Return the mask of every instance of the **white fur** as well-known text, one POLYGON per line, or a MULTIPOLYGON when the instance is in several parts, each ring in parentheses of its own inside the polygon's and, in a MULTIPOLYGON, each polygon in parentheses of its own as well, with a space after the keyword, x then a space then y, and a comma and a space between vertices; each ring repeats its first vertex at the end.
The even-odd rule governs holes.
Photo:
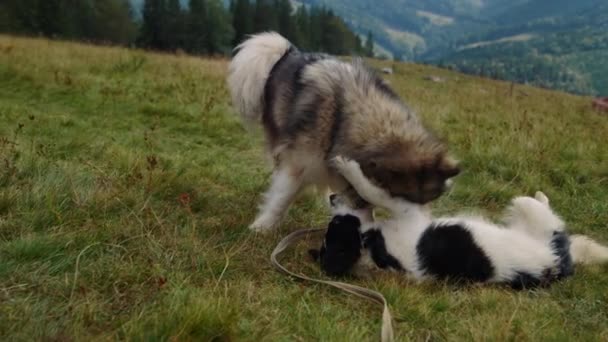
MULTIPOLYGON (((362 172, 358 163, 338 156, 333 162, 336 168, 365 200, 373 204, 390 210, 394 218, 381 222, 373 222, 355 212, 351 213, 357 215, 363 221, 362 233, 371 229, 380 229, 385 241, 387 251, 397 259, 405 269, 412 273, 415 278, 421 279, 426 278, 419 262, 416 248, 419 238, 431 224, 458 224, 470 231, 476 243, 490 260, 494 268, 493 278, 489 282, 508 282, 516 277, 517 272, 524 271, 536 275, 542 275, 543 271, 555 267, 558 260, 551 247, 552 235, 554 231, 563 231, 565 226, 563 222, 550 208, 548 199, 542 192, 536 193, 536 198, 526 197, 516 197, 507 210, 506 225, 499 225, 476 216, 461 216, 434 219, 422 206, 408 202, 399 198, 392 198, 387 192, 371 183, 362 172)), ((608 249, 585 236, 572 236, 570 252, 575 263, 595 263, 608 262, 608 249)))
POLYGON ((264 202, 260 208, 260 212, 250 227, 254 231, 263 231, 268 229, 281 219, 281 215, 285 212, 287 206, 298 193, 301 186, 302 181, 301 177, 296 174, 300 171, 284 167, 275 171, 272 177, 272 183, 270 189, 264 194, 264 202))
POLYGON ((284 155, 281 165, 274 173, 271 182, 270 189, 264 194, 263 204, 259 207, 259 212, 254 222, 250 225, 250 229, 257 231, 266 231, 270 230, 280 222, 282 216, 298 193, 309 184, 315 184, 323 189, 329 187, 337 191, 344 188, 345 184, 344 180, 329 173, 325 161, 323 157, 311 151, 296 151, 284 155))
POLYGON ((291 46, 290 42, 277 33, 273 32, 266 32, 251 37, 236 48, 238 52, 231 61, 229 69, 228 83, 232 97, 232 100, 243 120, 247 123, 257 122, 262 117, 263 103, 263 93, 266 82, 273 67, 291 46))
MULTIPOLYGON (((564 230, 564 223, 549 207, 547 198, 546 204, 534 198, 528 197, 517 197, 512 200, 510 207, 507 210, 506 223, 510 228, 519 231, 529 234, 540 240, 545 240, 551 237, 553 231, 560 231, 564 230), (532 229, 529 227, 535 227, 532 229)), ((540 193, 545 198, 544 194, 540 193)))

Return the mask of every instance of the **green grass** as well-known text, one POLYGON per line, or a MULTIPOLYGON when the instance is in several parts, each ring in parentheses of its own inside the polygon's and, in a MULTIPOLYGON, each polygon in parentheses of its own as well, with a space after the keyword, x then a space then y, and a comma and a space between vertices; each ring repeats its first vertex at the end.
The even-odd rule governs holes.
MULTIPOLYGON (((225 85, 226 61, 0 36, 0 339, 6 341, 57 340, 249 340, 282 341, 309 340, 344 341, 375 340, 379 337, 380 308, 327 287, 295 281, 276 272, 268 261, 271 250, 284 234, 300 228, 325 225, 328 216, 321 199, 308 193, 299 199, 278 231, 265 237, 248 232, 261 191, 268 185, 269 169, 263 160, 261 136, 247 134, 234 115, 225 85)), ((455 189, 434 204, 440 214, 474 209, 496 216, 512 196, 543 189, 569 224, 572 232, 585 233, 607 243, 608 201, 608 118, 590 110, 590 99, 559 93, 489 81, 413 64, 397 64, 389 81, 442 137, 447 139, 466 170, 458 179, 455 189), (445 84, 423 80, 429 73, 446 77, 445 84)), ((576 276, 546 290, 515 292, 499 287, 459 288, 442 284, 416 284, 394 274, 350 281, 385 292, 395 316, 402 318, 395 326, 398 340, 596 340, 608 338, 608 267, 579 268, 576 276)), ((303 243, 285 261, 289 267, 313 276, 321 276, 319 269, 306 258, 306 249, 318 242, 303 243)))

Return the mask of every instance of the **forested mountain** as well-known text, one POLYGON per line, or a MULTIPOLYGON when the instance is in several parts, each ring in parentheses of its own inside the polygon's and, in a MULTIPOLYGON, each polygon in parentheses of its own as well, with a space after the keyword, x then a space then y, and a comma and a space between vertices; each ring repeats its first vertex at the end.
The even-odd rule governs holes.
MULTIPOLYGON (((434 62, 462 71, 496 78, 529 83, 540 86, 559 89, 577 93, 592 94, 608 93, 608 3, 570 13, 569 15, 557 16, 494 29, 484 34, 473 35, 457 43, 454 51, 446 52, 434 62)), ((524 16, 519 8, 508 13, 514 18, 524 16)))
POLYGON ((435 64, 470 73, 586 94, 608 94, 608 0, 261 0, 0 0, 0 32, 5 32, 98 42, 107 42, 170 51, 180 50, 197 54, 227 54, 247 34, 267 30, 277 30, 303 49, 345 55, 353 54, 410 60, 435 64))
POLYGON ((377 42, 376 52, 396 58, 427 62, 447 66, 461 71, 586 94, 608 94, 608 50, 606 46, 608 39, 608 1, 603 0, 372 0, 301 0, 302 3, 318 5, 324 4, 333 8, 361 35, 371 29, 377 42))

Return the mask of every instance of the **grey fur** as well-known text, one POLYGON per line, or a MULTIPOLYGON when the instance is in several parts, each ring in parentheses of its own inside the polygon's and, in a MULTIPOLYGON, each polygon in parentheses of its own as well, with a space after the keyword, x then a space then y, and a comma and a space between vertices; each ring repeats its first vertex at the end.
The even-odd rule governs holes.
POLYGON ((382 79, 356 58, 351 64, 326 55, 301 53, 277 33, 264 33, 253 37, 241 45, 230 66, 229 84, 235 105, 244 119, 261 122, 264 129, 269 151, 274 160, 275 176, 271 190, 266 195, 266 201, 251 228, 258 230, 269 228, 277 223, 283 212, 301 188, 313 184, 323 187, 329 186, 335 191, 343 191, 348 187, 343 178, 331 169, 328 161, 337 155, 346 156, 359 162, 367 176, 397 196, 402 196, 416 202, 424 203, 439 197, 444 190, 445 181, 458 173, 457 163, 448 156, 444 144, 425 128, 417 116, 382 79), (257 89, 242 88, 245 83, 257 89), (283 185, 277 186, 278 178, 283 185), (257 69, 268 70, 266 74, 257 69))

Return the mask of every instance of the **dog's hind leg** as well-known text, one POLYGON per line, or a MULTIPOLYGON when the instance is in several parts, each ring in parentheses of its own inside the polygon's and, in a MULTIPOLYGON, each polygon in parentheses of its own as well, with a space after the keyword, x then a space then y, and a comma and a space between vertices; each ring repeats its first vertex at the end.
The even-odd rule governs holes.
POLYGON ((273 174, 270 187, 264 196, 264 202, 260 207, 259 212, 254 222, 250 225, 250 229, 256 231, 267 231, 274 227, 279 221, 303 185, 303 176, 304 170, 287 167, 279 167, 273 174))

